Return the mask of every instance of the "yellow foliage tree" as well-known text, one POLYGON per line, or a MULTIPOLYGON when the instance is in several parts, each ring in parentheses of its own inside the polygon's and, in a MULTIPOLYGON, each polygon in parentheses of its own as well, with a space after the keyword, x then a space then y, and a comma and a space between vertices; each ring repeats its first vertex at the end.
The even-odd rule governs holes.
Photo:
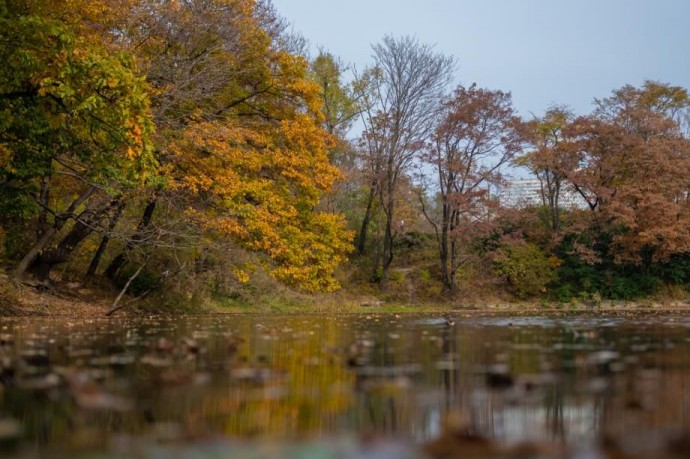
MULTIPOLYGON (((156 89, 152 95, 154 115, 158 129, 158 152, 169 186, 158 196, 184 206, 184 212, 205 238, 230 240, 245 249, 267 255, 269 272, 282 281, 310 291, 336 289, 333 271, 347 256, 351 238, 340 216, 316 211, 321 195, 330 188, 339 176, 339 170, 329 163, 328 153, 334 141, 323 127, 320 88, 308 78, 308 61, 281 46, 281 32, 271 11, 251 0, 214 0, 162 3, 140 0, 142 6, 130 21, 131 42, 142 43, 136 50, 147 69, 150 84, 156 89)), ((240 280, 246 277, 238 270, 240 280)))

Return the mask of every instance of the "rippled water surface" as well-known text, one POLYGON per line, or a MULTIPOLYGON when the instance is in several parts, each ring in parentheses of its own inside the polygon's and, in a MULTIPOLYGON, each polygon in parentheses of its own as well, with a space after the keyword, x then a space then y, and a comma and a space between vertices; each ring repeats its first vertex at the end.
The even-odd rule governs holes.
POLYGON ((0 446, 6 455, 21 457, 85 456, 135 457, 453 457, 443 447, 461 453, 472 441, 487 446, 473 457, 603 457, 613 449, 639 457, 686 457, 690 423, 690 318, 676 315, 636 315, 601 317, 456 317, 452 321, 440 316, 371 314, 332 316, 221 315, 172 319, 146 318, 99 320, 57 319, 3 320, 0 324, 0 446))

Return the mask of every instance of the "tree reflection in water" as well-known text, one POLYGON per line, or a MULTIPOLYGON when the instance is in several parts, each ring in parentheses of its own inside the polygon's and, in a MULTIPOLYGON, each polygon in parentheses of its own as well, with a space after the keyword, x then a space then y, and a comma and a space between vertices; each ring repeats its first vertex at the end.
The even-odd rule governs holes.
POLYGON ((0 341, 0 395, 0 440, 21 450, 36 447, 41 451, 106 451, 119 438, 194 442, 206 438, 293 440, 357 435, 423 444, 451 430, 509 445, 526 441, 555 443, 571 449, 594 444, 605 436, 631 449, 656 447, 668 434, 687 430, 689 403, 685 388, 690 384, 690 321, 680 317, 600 318, 458 318, 453 324, 439 317, 377 315, 316 317, 232 315, 170 319, 129 319, 125 321, 7 320, 0 341))

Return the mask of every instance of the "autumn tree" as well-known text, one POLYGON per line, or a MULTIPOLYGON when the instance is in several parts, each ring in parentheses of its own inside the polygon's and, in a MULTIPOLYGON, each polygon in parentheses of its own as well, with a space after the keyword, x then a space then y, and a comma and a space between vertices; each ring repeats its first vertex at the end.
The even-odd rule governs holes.
MULTIPOLYGON (((175 191, 167 186, 176 165, 175 159, 169 152, 168 144, 185 135, 185 130, 199 121, 218 121, 235 113, 239 106, 249 111, 254 97, 267 92, 269 88, 260 84, 265 73, 261 51, 271 45, 271 40, 264 28, 274 33, 281 25, 269 15, 273 10, 262 5, 260 9, 267 16, 255 17, 255 2, 242 0, 215 1, 163 2, 140 0, 120 27, 121 41, 136 53, 151 88, 152 110, 157 130, 155 141, 156 157, 165 168, 158 185, 139 197, 140 203, 131 207, 138 209, 140 215, 127 241, 118 254, 111 259, 104 272, 106 276, 114 280, 127 261, 134 249, 143 245, 152 246, 156 234, 167 233, 173 240, 184 233, 197 233, 197 228, 165 228, 170 221, 179 221, 179 214, 185 210, 178 205, 183 200, 175 191), (158 220, 153 217, 160 208, 177 213, 163 215, 158 220)), ((194 237, 195 242, 181 245, 195 245, 200 238, 194 237)))
POLYGON ((437 190, 437 204, 427 203, 424 194, 420 195, 425 217, 433 227, 437 239, 443 284, 445 289, 452 292, 457 289, 456 274, 463 261, 461 249, 491 221, 491 209, 494 205, 489 189, 501 182, 501 168, 509 162, 522 147, 521 121, 514 111, 509 93, 484 89, 473 85, 468 88, 460 86, 443 104, 439 113, 430 142, 421 155, 424 162, 433 169, 435 178, 426 187, 430 190, 437 190))
POLYGON ((361 103, 356 93, 354 82, 346 83, 343 80, 348 67, 338 58, 326 51, 320 50, 318 55, 310 63, 309 71, 311 79, 320 87, 320 96, 322 100, 322 110, 326 130, 333 135, 344 138, 362 109, 361 103))
POLYGON ((611 255, 620 263, 646 264, 667 260, 675 254, 684 254, 690 252, 690 239, 686 230, 690 222, 688 187, 690 180, 690 144, 681 127, 680 118, 690 105, 686 89, 654 82, 646 82, 641 88, 627 86, 615 91, 611 97, 597 101, 597 107, 592 116, 578 118, 569 125, 568 134, 572 139, 567 148, 577 167, 570 171, 568 178, 587 202, 592 212, 593 222, 611 238, 611 255))
MULTIPOLYGON (((291 39, 284 36, 281 23, 268 3, 245 0, 195 0, 175 5, 146 1, 143 8, 134 12, 127 30, 154 89, 152 107, 158 131, 156 139, 157 154, 167 178, 167 185, 149 196, 141 221, 131 239, 140 241, 139 234, 157 223, 150 209, 162 200, 166 202, 165 209, 176 209, 188 224, 187 232, 197 232, 197 242, 189 251, 198 253, 203 243, 223 240, 247 250, 265 255, 268 261, 263 265, 280 280, 310 290, 336 288, 332 275, 336 266, 346 258, 349 237, 340 216, 316 211, 321 195, 332 186, 340 172, 328 162, 333 138, 324 128, 319 87, 311 81, 306 59, 290 50, 291 39)), ((106 271, 113 277, 126 258, 126 252, 114 257, 106 271)), ((176 217, 162 214, 162 221, 176 217)), ((238 277, 246 277, 238 268, 238 277)))
POLYGON ((0 53, 8 65, 0 74, 0 141, 4 208, 20 208, 12 203, 20 202, 37 216, 37 241, 15 270, 18 279, 27 268, 46 281, 53 266, 65 262, 76 248, 95 232, 103 234, 88 271, 95 274, 113 239, 119 244, 105 272, 114 278, 137 250, 143 253, 143 260, 173 258, 183 251, 194 257, 214 241, 262 254, 261 263, 280 280, 309 290, 334 289, 333 270, 347 255, 350 237, 340 216, 315 210, 322 195, 340 174, 328 161, 334 138, 325 130, 319 87, 310 80, 307 60, 297 53, 301 40, 289 32, 268 1, 238 0, 197 0, 182 2, 139 0, 52 2, 28 0, 0 7, 2 25, 0 53), (139 211, 139 223, 125 227, 139 211))
POLYGON ((361 93, 354 80, 347 81, 348 74, 351 69, 338 58, 326 50, 320 50, 317 56, 310 61, 309 71, 310 79, 319 86, 322 103, 323 124, 326 130, 335 138, 329 153, 330 162, 341 170, 343 175, 334 185, 330 192, 324 195, 320 207, 330 211, 351 214, 355 211, 352 199, 360 186, 360 174, 358 168, 358 149, 348 137, 349 132, 360 113, 363 109, 361 93))
POLYGON ((567 109, 560 107, 551 107, 542 118, 537 118, 525 123, 525 131, 526 141, 529 145, 529 150, 515 160, 516 165, 526 167, 539 180, 541 196, 544 209, 544 218, 546 225, 553 234, 560 230, 562 209, 561 198, 564 192, 571 192, 571 186, 566 179, 568 172, 575 169, 574 165, 570 163, 573 155, 567 155, 561 147, 564 142, 564 130, 574 117, 567 109))
MULTIPOLYGON (((384 216, 383 244, 381 266, 381 284, 386 287, 389 268, 393 260, 393 236, 396 223, 395 196, 400 179, 408 170, 416 155, 423 147, 430 133, 434 113, 441 97, 451 78, 454 67, 454 59, 435 52, 431 46, 421 44, 410 36, 398 38, 386 36, 381 43, 374 45, 374 68, 367 74, 372 83, 371 100, 367 102, 363 118, 365 129, 362 137, 366 146, 368 168, 370 173, 370 201, 366 209, 372 208, 371 201, 377 194, 384 216)), ((363 248, 370 214, 366 213, 361 227, 358 244, 363 248)))
POLYGON ((31 214, 37 214, 37 239, 24 255, 12 274, 17 282, 30 266, 41 280, 47 280, 52 266, 65 260, 71 251, 72 240, 67 237, 54 247, 55 238, 68 223, 73 223, 70 235, 79 227, 100 228, 102 216, 115 209, 120 196, 140 187, 156 167, 150 140, 152 130, 146 84, 138 75, 135 63, 101 34, 96 17, 107 20, 112 17, 109 6, 102 2, 75 2, 76 11, 58 4, 28 0, 0 6, 0 56, 5 64, 0 72, 0 167, 3 205, 8 208, 23 208, 31 214), (26 205, 16 207, 18 200, 26 205))

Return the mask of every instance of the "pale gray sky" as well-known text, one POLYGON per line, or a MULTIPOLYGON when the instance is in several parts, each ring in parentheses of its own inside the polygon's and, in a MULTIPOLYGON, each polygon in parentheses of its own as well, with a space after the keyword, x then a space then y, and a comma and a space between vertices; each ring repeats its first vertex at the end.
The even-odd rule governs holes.
POLYGON ((512 92, 515 105, 523 115, 542 114, 551 103, 565 104, 582 114, 590 112, 593 98, 607 97, 612 90, 627 84, 639 85, 647 78, 690 88, 690 0, 282 0, 272 0, 277 9, 311 44, 314 51, 320 46, 359 68, 371 63, 371 44, 379 41, 385 34, 416 36, 421 42, 436 45, 436 50, 457 57, 457 82, 466 85, 476 82, 479 86, 512 92))

